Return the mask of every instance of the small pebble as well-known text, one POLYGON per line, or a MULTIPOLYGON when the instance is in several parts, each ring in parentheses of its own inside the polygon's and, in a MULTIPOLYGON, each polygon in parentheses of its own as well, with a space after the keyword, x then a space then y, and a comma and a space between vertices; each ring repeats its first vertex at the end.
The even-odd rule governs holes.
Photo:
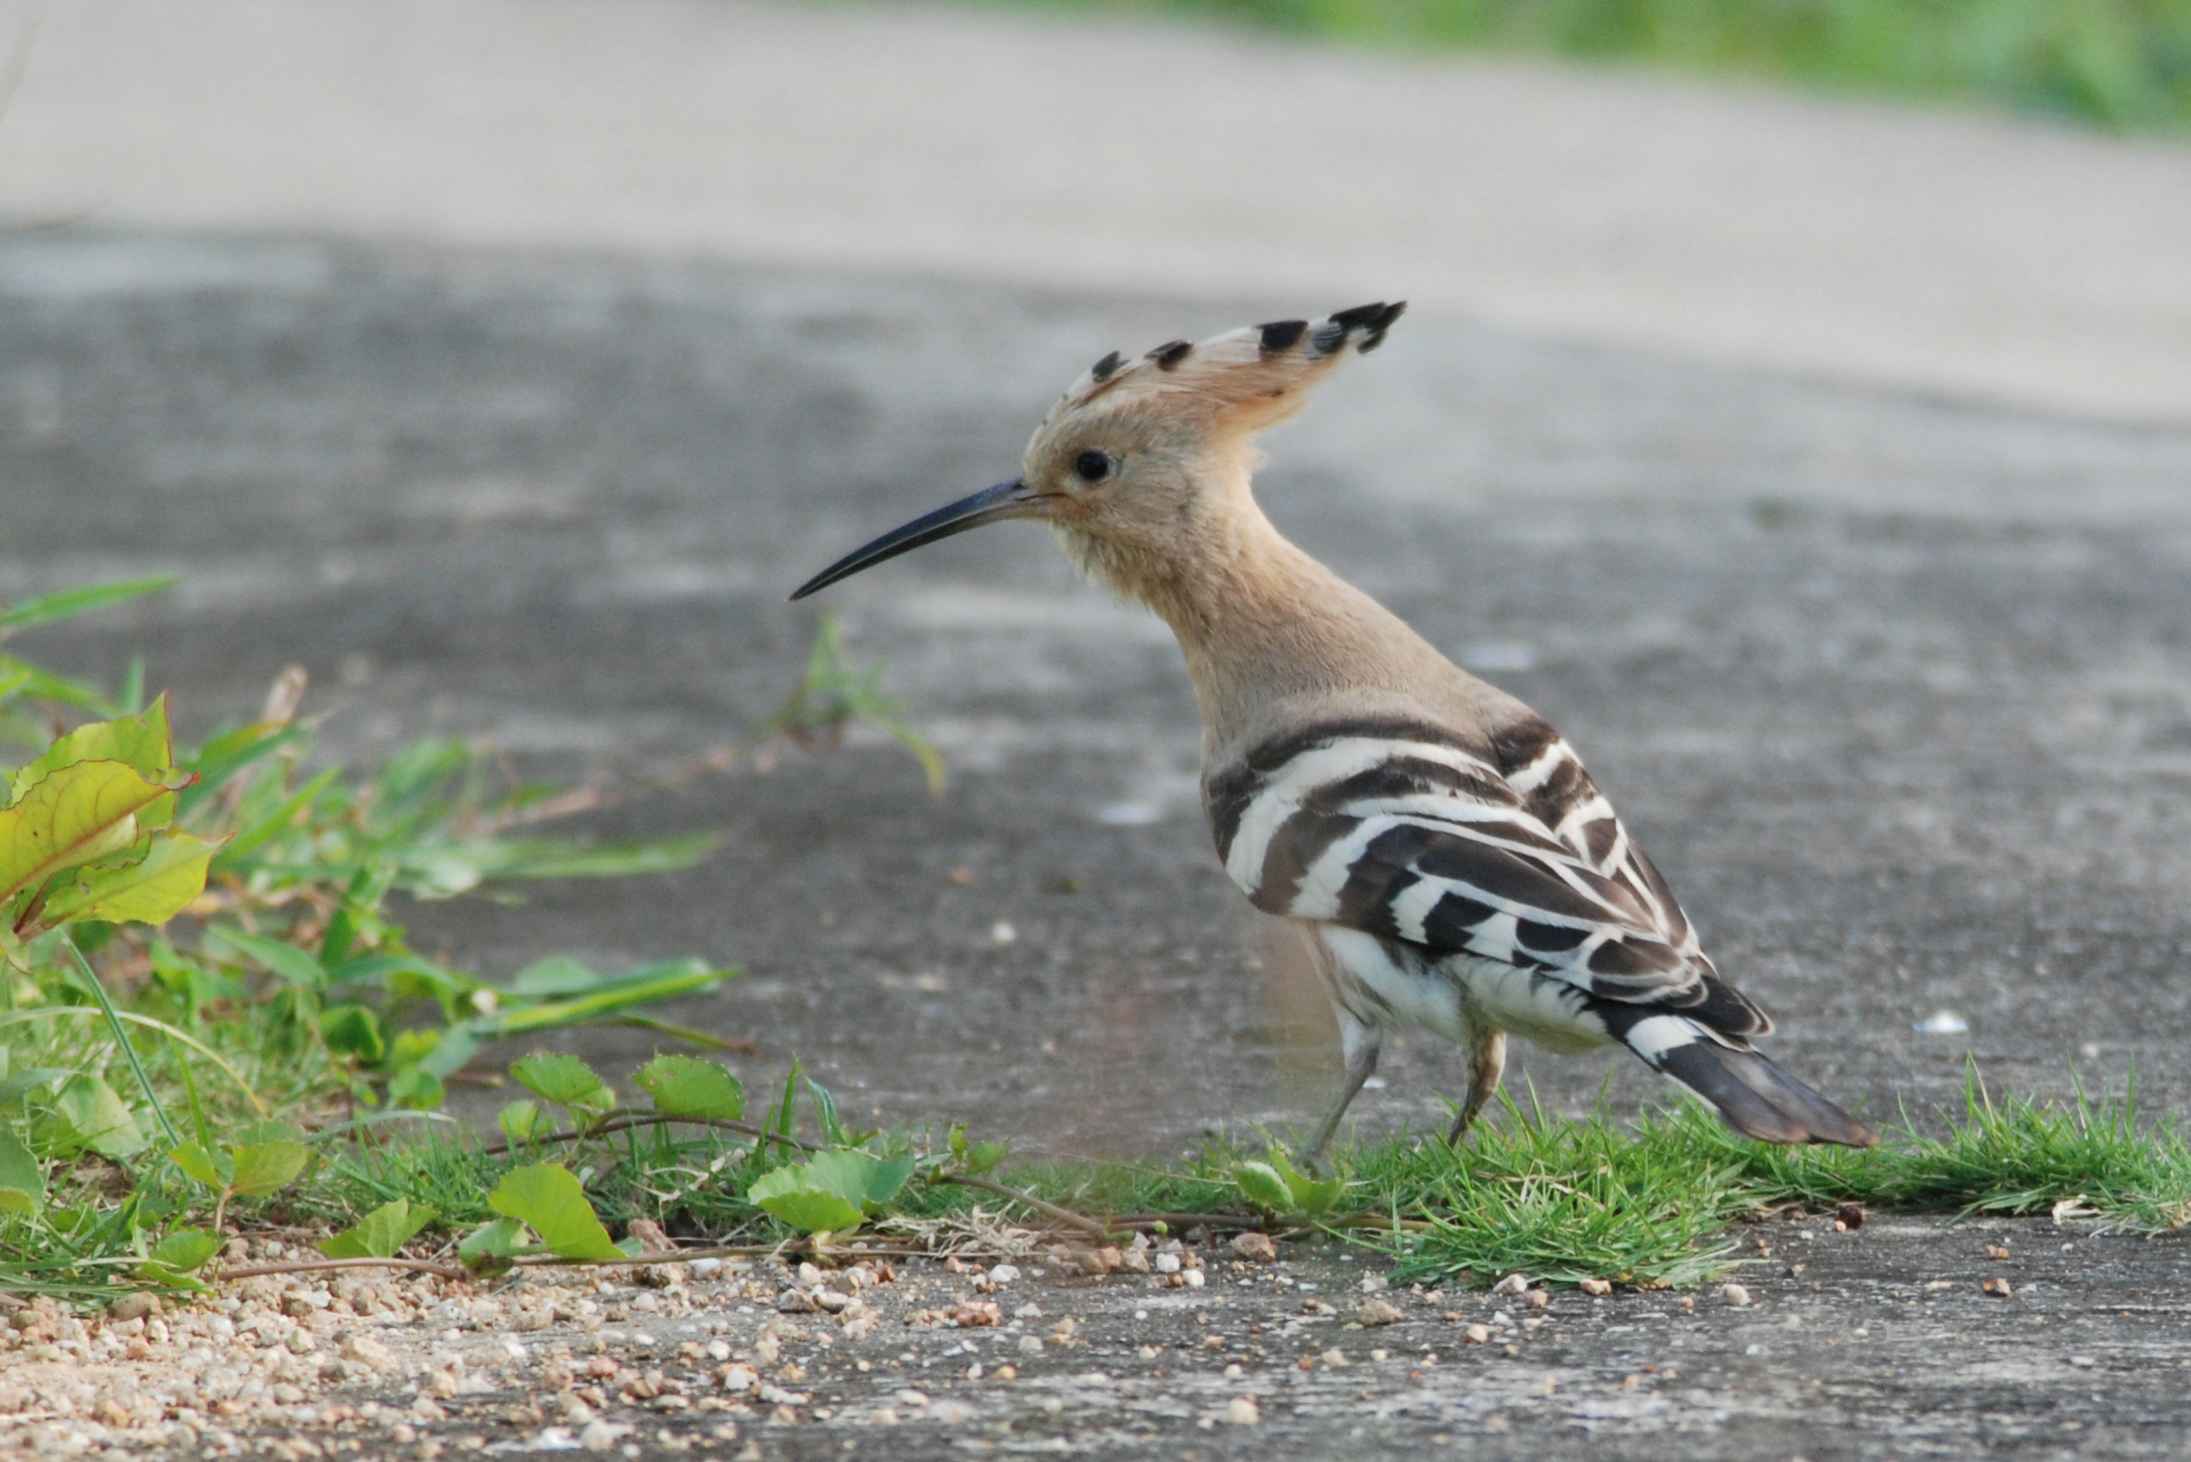
POLYGON ((1260 1423, 1260 1414, 1258 1405, 1251 1397, 1235 1397, 1228 1403, 1225 1418, 1228 1425, 1254 1425, 1260 1423))

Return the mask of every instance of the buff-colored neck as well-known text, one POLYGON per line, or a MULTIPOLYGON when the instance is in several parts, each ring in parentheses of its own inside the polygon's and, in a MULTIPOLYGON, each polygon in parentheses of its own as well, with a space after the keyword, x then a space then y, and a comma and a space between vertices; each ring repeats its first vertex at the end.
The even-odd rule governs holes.
POLYGON ((1186 527, 1160 551, 1136 550, 1082 538, 1067 544, 1084 566, 1126 596, 1145 604, 1171 626, 1185 656, 1210 748, 1229 745, 1282 715, 1284 708, 1326 698, 1347 702, 1446 701, 1458 670, 1406 624, 1283 536, 1244 491, 1225 504, 1225 510, 1186 527))

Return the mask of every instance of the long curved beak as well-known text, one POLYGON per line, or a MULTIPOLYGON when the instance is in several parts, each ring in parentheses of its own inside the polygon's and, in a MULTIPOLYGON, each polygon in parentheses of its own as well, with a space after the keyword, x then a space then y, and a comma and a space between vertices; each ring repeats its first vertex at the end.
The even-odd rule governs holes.
POLYGON ((853 551, 804 583, 789 596, 794 602, 872 566, 916 548, 1004 518, 1041 515, 1037 495, 1029 491, 1023 481, 1017 478, 995 485, 919 517, 853 551))

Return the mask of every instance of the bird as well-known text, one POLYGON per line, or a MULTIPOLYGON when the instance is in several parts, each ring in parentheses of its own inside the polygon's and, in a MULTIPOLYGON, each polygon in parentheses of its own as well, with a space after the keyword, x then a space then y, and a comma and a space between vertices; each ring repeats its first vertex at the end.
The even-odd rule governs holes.
POLYGON ((1220 863, 1257 910, 1289 927, 1325 986, 1337 1024, 1344 1080, 1304 1151, 1317 1164, 1394 1029, 1423 1028, 1463 1048, 1469 1081, 1446 1140, 1458 1146, 1500 1083, 1509 1033, 1562 1053, 1618 1045, 1711 1106, 1734 1131, 1764 1142, 1874 1145, 1875 1132, 1756 1049, 1774 1023, 1716 970, 1665 878, 1634 839, 1566 739, 1526 703, 1462 669, 1391 611, 1294 544, 1266 517, 1252 490, 1260 433, 1299 412, 1308 393, 1347 360, 1376 351, 1406 306, 1379 301, 1313 319, 1285 319, 1095 360, 1035 428, 1015 476, 919 517, 849 553, 798 587, 795 600, 919 547, 1001 520, 1044 521, 1083 573, 1152 611, 1174 631, 1202 721, 1202 798, 1220 863))

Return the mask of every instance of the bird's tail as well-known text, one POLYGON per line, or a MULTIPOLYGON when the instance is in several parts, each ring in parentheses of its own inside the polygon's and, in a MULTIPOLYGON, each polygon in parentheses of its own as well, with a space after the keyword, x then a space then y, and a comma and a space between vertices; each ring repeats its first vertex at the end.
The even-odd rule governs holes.
POLYGON ((1720 1040, 1685 1016, 1654 1012, 1616 1032, 1621 1041, 1654 1068, 1710 1103, 1729 1126, 1754 1139, 1777 1143, 1831 1143, 1857 1147, 1876 1146, 1878 1134, 1757 1051, 1720 1040))

